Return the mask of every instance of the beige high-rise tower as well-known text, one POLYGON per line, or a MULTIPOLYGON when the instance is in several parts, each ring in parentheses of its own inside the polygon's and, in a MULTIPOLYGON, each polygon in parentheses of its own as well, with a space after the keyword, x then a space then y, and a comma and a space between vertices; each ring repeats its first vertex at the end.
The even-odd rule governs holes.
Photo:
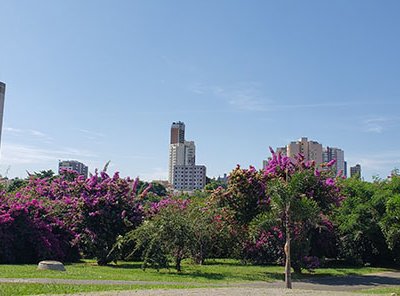
POLYGON ((190 191, 204 188, 206 181, 206 167, 203 165, 196 165, 196 150, 194 141, 185 141, 185 127, 184 123, 179 121, 180 122, 173 122, 171 128, 171 133, 169 155, 169 169, 168 180, 169 182, 175 190, 185 190, 190 191))
POLYGON ((304 156, 305 160, 314 160, 316 164, 316 165, 320 165, 322 162, 322 154, 323 150, 321 144, 315 141, 308 141, 307 137, 302 137, 301 139, 295 142, 292 142, 287 145, 287 156, 293 158, 300 153, 304 156))
POLYGON ((0 145, 1 143, 2 126, 3 122, 3 114, 4 109, 5 91, 6 87, 5 83, 1 82, 0 83, 0 145))

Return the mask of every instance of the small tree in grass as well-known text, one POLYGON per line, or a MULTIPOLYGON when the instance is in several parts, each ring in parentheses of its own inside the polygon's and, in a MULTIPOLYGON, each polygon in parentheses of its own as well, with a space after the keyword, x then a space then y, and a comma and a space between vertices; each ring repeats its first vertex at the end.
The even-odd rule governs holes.
MULTIPOLYGON (((331 178, 329 170, 318 170, 314 162, 305 161, 303 156, 299 155, 294 161, 288 157, 277 154, 271 149, 272 157, 264 173, 267 179, 266 193, 271 197, 271 210, 276 213, 277 220, 280 220, 285 230, 285 237, 286 241, 284 249, 285 253, 285 283, 287 288, 291 288, 291 267, 294 267, 296 272, 300 272, 302 266, 301 262, 303 258, 301 250, 308 248, 304 244, 310 236, 310 232, 320 219, 330 212, 335 206, 339 205, 341 198, 339 194, 340 190, 335 184, 335 180, 331 178), (295 250, 291 250, 293 240, 299 248, 295 250), (293 262, 291 261, 293 252, 298 254, 293 262)), ((326 166, 334 165, 333 161, 326 166)))
POLYGON ((132 253, 142 250, 143 270, 149 266, 157 269, 168 267, 170 259, 174 261, 176 270, 180 273, 182 260, 190 255, 190 249, 192 230, 186 211, 188 202, 185 200, 175 200, 169 198, 154 204, 150 210, 152 217, 135 230, 129 233, 125 237, 126 244, 133 240, 135 243, 135 248, 132 253))
POLYGON ((223 249, 223 245, 229 238, 229 228, 225 220, 226 213, 225 209, 216 208, 203 200, 195 199, 190 200, 166 198, 157 203, 153 203, 148 210, 148 218, 141 226, 127 234, 124 239, 125 247, 134 246, 131 255, 141 252, 143 261, 143 268, 152 267, 158 269, 168 267, 170 262, 173 261, 177 271, 181 271, 181 263, 184 258, 192 258, 196 263, 201 264, 212 254, 217 255, 223 249))

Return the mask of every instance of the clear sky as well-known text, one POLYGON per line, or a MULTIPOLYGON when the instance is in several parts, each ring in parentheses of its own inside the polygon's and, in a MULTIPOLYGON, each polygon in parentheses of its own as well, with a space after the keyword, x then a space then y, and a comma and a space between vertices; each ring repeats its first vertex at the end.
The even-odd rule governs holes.
POLYGON ((167 178, 170 123, 180 120, 186 124, 186 140, 195 140, 197 164, 206 164, 208 176, 217 176, 230 171, 238 164, 260 168, 263 160, 269 156, 268 146, 277 147, 304 136, 328 146, 343 148, 349 166, 361 163, 364 177, 369 180, 374 174, 385 178, 394 167, 400 168, 400 1, 339 0, 335 1, 199 0, 128 0, 124 1, 80 0, 57 1, 51 0, 0 0, 0 80, 7 84, 0 162, 0 174, 8 173, 8 177, 26 177, 26 171, 57 170, 58 159, 76 159, 88 165, 90 172, 111 160, 110 170, 120 172, 124 176, 139 176, 146 180, 167 178))

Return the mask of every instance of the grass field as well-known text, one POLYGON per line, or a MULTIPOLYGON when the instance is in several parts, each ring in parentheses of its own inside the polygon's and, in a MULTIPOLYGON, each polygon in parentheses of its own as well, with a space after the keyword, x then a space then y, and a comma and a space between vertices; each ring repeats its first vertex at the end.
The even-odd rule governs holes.
POLYGON ((399 287, 393 288, 395 287, 387 287, 383 288, 375 288, 366 290, 358 291, 356 291, 365 294, 377 294, 390 295, 393 293, 397 294, 395 295, 400 295, 400 289, 399 287))
MULTIPOLYGON (((29 284, 13 283, 2 283, 0 286, 0 295, 3 296, 26 295, 53 294, 68 294, 86 292, 111 291, 116 291, 129 290, 136 291, 134 290, 153 289, 175 289, 188 288, 188 286, 182 285, 113 285, 99 285, 95 284, 85 285, 59 284, 39 284, 33 283, 29 284)), ((191 286, 191 288, 195 288, 199 286, 191 286)))
MULTIPOLYGON (((254 281, 261 281, 268 282, 283 279, 284 268, 280 266, 255 266, 242 264, 238 261, 229 259, 219 260, 211 260, 206 264, 201 266, 192 264, 188 261, 184 262, 182 272, 178 273, 173 269, 165 269, 158 271, 152 269, 142 270, 140 262, 121 262, 116 265, 112 264, 108 266, 99 266, 93 261, 87 261, 66 265, 66 272, 49 271, 37 270, 37 265, 0 265, 0 278, 35 278, 97 280, 113 280, 146 281, 155 282, 150 285, 108 285, 90 284, 86 285, 80 284, 52 284, 4 283, 0 284, 0 295, 4 296, 13 295, 29 295, 55 293, 73 293, 93 291, 126 290, 135 290, 161 288, 173 289, 180 288, 186 288, 228 283, 254 281), (174 282, 174 285, 167 285, 162 282, 174 282)), ((313 274, 306 272, 300 276, 294 274, 292 278, 307 277, 359 275, 389 270, 382 268, 363 267, 357 268, 324 268, 316 270, 313 274)))
MULTIPOLYGON (((37 270, 37 265, 0 265, 0 277, 7 278, 52 278, 75 279, 114 280, 150 281, 167 282, 182 282, 215 283, 251 281, 270 281, 283 279, 284 268, 280 266, 263 266, 243 265, 238 260, 225 259, 211 260, 206 264, 201 266, 192 264, 188 261, 184 262, 182 272, 178 273, 173 269, 163 269, 158 271, 151 269, 141 270, 141 262, 120 262, 116 265, 112 264, 108 266, 99 266, 93 261, 88 261, 66 265, 66 272, 60 272, 37 270)), ((358 275, 384 271, 389 270, 382 268, 365 267, 353 268, 324 268, 318 269, 312 274, 306 272, 300 277, 319 276, 333 276, 358 275)), ((294 278, 299 277, 294 274, 294 278)))

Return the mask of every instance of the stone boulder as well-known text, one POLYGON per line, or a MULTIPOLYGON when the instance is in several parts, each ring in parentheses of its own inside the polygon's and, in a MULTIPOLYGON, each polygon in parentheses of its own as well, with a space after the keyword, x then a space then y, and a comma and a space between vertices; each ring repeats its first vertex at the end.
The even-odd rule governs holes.
POLYGON ((39 261, 38 268, 40 270, 49 270, 62 271, 66 271, 66 270, 64 266, 61 262, 57 261, 41 261, 40 263, 39 261))

